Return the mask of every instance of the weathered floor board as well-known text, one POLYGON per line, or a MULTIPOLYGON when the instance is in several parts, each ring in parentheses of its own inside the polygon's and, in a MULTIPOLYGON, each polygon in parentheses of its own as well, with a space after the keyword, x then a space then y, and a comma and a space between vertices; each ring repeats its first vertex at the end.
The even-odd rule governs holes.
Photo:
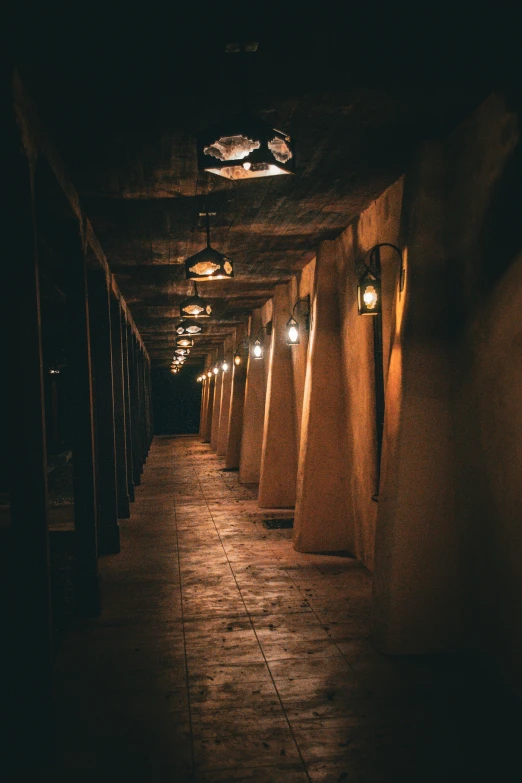
MULTIPOLYGON (((224 463, 194 437, 155 439, 129 520, 122 526, 122 553, 101 560, 104 607, 101 619, 82 622, 68 635, 57 660, 57 702, 59 721, 59 764, 51 779, 73 781, 112 780, 280 783, 307 781, 416 781, 466 780, 475 763, 480 769, 480 734, 473 720, 472 676, 467 681, 456 661, 384 658, 375 653, 368 639, 371 575, 351 557, 303 555, 292 550, 290 530, 267 530, 261 522, 271 515, 258 510, 253 487, 238 485, 237 473, 220 471, 224 463)), ((486 730, 491 750, 496 731, 486 730)), ((482 686, 479 700, 489 699, 482 686)))

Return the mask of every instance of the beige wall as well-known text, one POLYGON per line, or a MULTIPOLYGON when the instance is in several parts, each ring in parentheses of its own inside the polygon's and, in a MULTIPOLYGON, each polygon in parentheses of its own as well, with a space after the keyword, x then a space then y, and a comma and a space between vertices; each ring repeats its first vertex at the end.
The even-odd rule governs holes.
MULTIPOLYGON (((288 285, 291 303, 311 292, 320 318, 299 347, 290 348, 295 422, 299 454, 295 544, 307 551, 324 551, 332 542, 352 552, 374 573, 373 634, 379 649, 389 653, 426 653, 470 647, 500 660, 505 677, 522 691, 518 662, 522 651, 522 264, 522 242, 519 228, 522 202, 522 157, 518 110, 503 97, 495 94, 448 138, 428 143, 420 148, 407 173, 358 216, 337 239, 321 245, 322 263, 311 262, 288 285), (365 253, 378 242, 398 244, 403 250, 406 289, 399 293, 399 258, 390 250, 382 249, 385 420, 379 496, 373 501, 377 480, 373 329, 372 318, 357 315, 356 287, 365 253), (324 443, 333 449, 323 481, 319 468, 324 443), (324 534, 335 515, 335 537, 324 534), (322 511, 315 521, 314 506, 322 511)), ((270 320, 270 302, 257 317, 270 320)))

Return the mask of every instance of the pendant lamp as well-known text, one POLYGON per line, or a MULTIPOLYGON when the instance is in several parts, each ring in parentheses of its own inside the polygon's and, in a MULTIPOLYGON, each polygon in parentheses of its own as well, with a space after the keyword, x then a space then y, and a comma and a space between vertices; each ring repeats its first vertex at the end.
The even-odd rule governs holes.
POLYGON ((201 333, 202 327, 198 324, 190 320, 184 319, 177 325, 175 330, 178 335, 193 335, 201 333))
POLYGON ((201 281, 215 279, 226 279, 234 277, 233 265, 232 261, 227 257, 211 247, 210 240, 209 212, 199 214, 206 217, 206 227, 207 247, 185 260, 185 271, 187 279, 201 281))
POLYGON ((222 177, 233 180, 293 174, 295 166, 295 152, 294 143, 288 134, 275 128, 249 111, 247 107, 247 100, 251 92, 248 82, 248 65, 250 57, 248 53, 257 51, 257 44, 228 44, 226 52, 239 54, 237 79, 241 87, 241 111, 200 133, 197 137, 198 168, 222 177))
POLYGON ((180 303, 180 314, 183 316, 187 316, 191 318, 198 318, 209 317, 212 313, 212 308, 210 304, 198 295, 196 282, 194 285, 194 295, 187 298, 180 303))

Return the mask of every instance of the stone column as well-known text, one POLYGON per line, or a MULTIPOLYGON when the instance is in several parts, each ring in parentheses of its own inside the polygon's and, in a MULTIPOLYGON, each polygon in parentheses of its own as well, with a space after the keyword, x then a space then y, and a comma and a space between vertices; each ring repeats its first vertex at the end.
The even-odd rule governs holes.
POLYGON ((89 314, 93 380, 95 425, 98 538, 98 550, 100 554, 113 554, 120 552, 120 535, 118 519, 115 424, 113 378, 113 364, 109 290, 105 269, 90 269, 88 273, 89 295, 89 314))
POLYGON ((2 406, 2 447, 5 451, 5 466, 8 472, 10 525, 2 530, 0 614, 2 618, 2 651, 4 655, 1 676, 4 749, 2 768, 9 778, 6 766, 21 772, 23 757, 29 753, 43 767, 52 755, 55 738, 52 686, 52 630, 50 602, 49 550, 47 508, 47 470, 42 347, 41 338, 39 275, 33 197, 33 168, 24 154, 20 131, 12 113, 12 95, 2 105, 5 117, 3 143, 5 168, 3 172, 4 187, 9 195, 4 204, 4 261, 1 313, 5 316, 2 393, 7 393, 2 406))
POLYGON ((219 428, 217 446, 217 456, 226 456, 229 425, 231 392, 232 391, 233 363, 233 355, 235 344, 235 333, 225 340, 224 355, 228 362, 228 371, 223 373, 220 412, 219 428))
POLYGON ((346 506, 348 487, 346 468, 346 441, 347 421, 343 390, 338 277, 334 242, 322 242, 317 255, 311 324, 304 394, 297 480, 297 490, 294 529, 294 548, 302 552, 321 552, 351 550, 353 536, 349 522, 350 510, 346 506))
POLYGON ((127 330, 128 338, 129 366, 130 408, 131 416, 132 451, 133 463, 133 481, 135 486, 140 485, 143 462, 142 461, 142 438, 140 422, 140 403, 138 369, 137 346, 135 336, 130 325, 127 330))
POLYGON ((124 371, 122 333, 122 317, 120 304, 114 297, 111 301, 111 325, 113 368, 114 412, 116 455, 117 488, 118 518, 128 518, 130 514, 129 497, 127 483, 127 452, 124 371))
MULTIPOLYGON (((239 478, 239 483, 258 483, 260 478, 261 457, 265 406, 266 388, 265 359, 257 360, 252 358, 251 347, 248 354, 243 419, 243 426, 240 455, 239 478)), ((250 326, 250 341, 254 340, 262 324, 261 309, 253 310, 250 326)), ((266 352, 269 340, 263 332, 262 341, 266 352)))
MULTIPOLYGON (((230 400, 229 421, 226 446, 225 459, 225 464, 226 468, 233 469, 239 468, 240 458, 241 439, 243 426, 243 417, 245 394, 246 370, 248 346, 241 346, 241 350, 243 355, 242 365, 236 366, 233 362, 231 372, 232 376, 230 400)), ((236 345, 244 339, 246 335, 246 327, 242 324, 236 328, 236 345)))
MULTIPOLYGON (((211 449, 216 452, 217 448, 221 406, 221 398, 223 379, 223 374, 220 368, 218 374, 214 375, 214 393, 211 432, 211 437, 210 441, 211 449)), ((223 346, 218 350, 217 361, 221 361, 223 357, 223 346)))
POLYGON ((203 440, 205 429, 205 425, 208 407, 209 385, 209 381, 206 375, 207 370, 205 366, 204 375, 204 379, 202 382, 202 392, 201 401, 200 416, 200 420, 199 437, 203 440))
POLYGON ((285 326, 292 308, 287 283, 276 286, 273 302, 272 333, 270 355, 264 359, 269 361, 261 461, 259 492, 259 507, 271 507, 290 508, 295 505, 297 462, 297 452, 295 426, 295 406, 291 347, 286 344, 286 331, 285 326))
POLYGON ((79 246, 76 251, 70 253, 68 261, 68 361, 70 369, 69 399, 70 403, 69 418, 71 431, 73 471, 76 556, 75 590, 79 613, 87 617, 98 616, 100 612, 100 591, 97 561, 98 548, 97 535, 97 489, 96 485, 93 396, 87 279, 84 250, 79 246))
POLYGON ((121 324, 122 346, 124 395, 125 417, 126 460, 127 480, 127 490, 130 502, 133 502, 135 498, 134 487, 134 466, 132 427, 131 401, 130 380, 130 355, 128 335, 129 331, 125 314, 122 309, 121 316, 121 324))
POLYGON ((454 335, 449 330, 452 300, 448 296, 447 239, 445 231, 447 184, 443 151, 438 144, 427 145, 418 167, 415 197, 412 210, 406 221, 409 225, 405 255, 407 259, 405 291, 396 300, 396 317, 388 375, 375 552, 375 576, 373 586, 373 635, 379 649, 388 654, 423 654, 455 649, 460 637, 460 578, 458 520, 456 515, 455 424, 452 408, 454 335))
MULTIPOLYGON (((205 443, 210 443, 211 437, 215 388, 215 375, 212 373, 210 378, 207 378, 207 392, 206 411, 203 436, 202 441, 205 443)), ((216 360, 217 354, 217 350, 212 350, 208 356, 208 370, 212 368, 216 360)))

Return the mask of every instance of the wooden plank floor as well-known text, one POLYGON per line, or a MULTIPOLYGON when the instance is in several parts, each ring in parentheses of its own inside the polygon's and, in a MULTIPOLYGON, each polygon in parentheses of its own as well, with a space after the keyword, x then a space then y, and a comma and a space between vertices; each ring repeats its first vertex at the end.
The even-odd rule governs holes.
MULTIPOLYGON (((466 780, 476 761, 475 745, 481 737, 470 718, 470 692, 461 664, 451 660, 386 658, 375 653, 368 639, 371 575, 351 557, 301 555, 292 550, 290 530, 267 531, 261 521, 278 513, 261 513, 254 499, 254 487, 238 485, 237 474, 221 471, 223 462, 194 436, 155 439, 129 520, 122 525, 122 554, 101 560, 104 607, 101 619, 79 623, 68 635, 57 659, 57 700, 59 723, 58 764, 51 779, 67 781, 132 781, 290 783, 305 781, 389 782, 466 780)), ((491 745, 495 730, 487 732, 491 745)))

